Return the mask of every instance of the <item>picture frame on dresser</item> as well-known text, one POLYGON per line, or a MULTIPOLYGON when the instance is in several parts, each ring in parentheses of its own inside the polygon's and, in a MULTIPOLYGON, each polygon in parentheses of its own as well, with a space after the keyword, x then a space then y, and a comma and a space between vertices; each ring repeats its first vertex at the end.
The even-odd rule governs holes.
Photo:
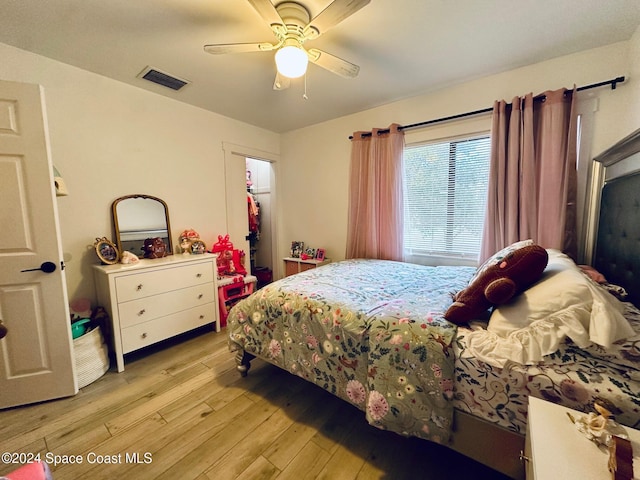
POLYGON ((109 265, 118 263, 120 258, 120 254, 115 244, 107 239, 105 236, 101 238, 97 238, 94 244, 94 248, 98 257, 103 264, 109 265))
POLYGON ((325 257, 325 249, 319 248, 316 251, 315 256, 315 260, 322 261, 324 261, 325 257))

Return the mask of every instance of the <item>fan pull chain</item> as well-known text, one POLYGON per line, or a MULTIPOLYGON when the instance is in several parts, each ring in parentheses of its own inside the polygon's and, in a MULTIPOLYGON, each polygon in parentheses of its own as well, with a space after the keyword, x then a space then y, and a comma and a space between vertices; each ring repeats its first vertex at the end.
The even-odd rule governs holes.
POLYGON ((304 100, 308 100, 307 91, 307 72, 305 72, 304 77, 304 89, 303 98, 304 100))

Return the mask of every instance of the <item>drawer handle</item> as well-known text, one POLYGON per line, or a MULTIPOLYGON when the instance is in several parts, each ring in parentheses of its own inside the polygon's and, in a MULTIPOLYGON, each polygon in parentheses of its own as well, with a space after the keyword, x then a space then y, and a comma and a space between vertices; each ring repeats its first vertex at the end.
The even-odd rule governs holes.
POLYGON ((144 285, 140 284, 138 285, 137 286, 137 291, 138 291, 142 290, 143 286, 144 285))
POLYGON ((198 297, 198 299, 202 299, 204 295, 203 294, 199 294, 198 297))
POLYGON ((198 278, 202 277, 202 274, 201 273, 197 273, 196 276, 198 278))
POLYGON ((141 334, 141 338, 146 339, 148 335, 147 334, 146 332, 145 332, 141 334))
POLYGON ((144 309, 143 309, 138 312, 138 316, 140 316, 144 314, 145 314, 146 310, 144 309))
POLYGON ((524 463, 528 463, 530 460, 530 458, 529 457, 525 455, 523 451, 520 451, 519 457, 520 461, 524 463))
POLYGON ((199 319, 203 319, 206 317, 204 315, 200 315, 199 318, 199 319))

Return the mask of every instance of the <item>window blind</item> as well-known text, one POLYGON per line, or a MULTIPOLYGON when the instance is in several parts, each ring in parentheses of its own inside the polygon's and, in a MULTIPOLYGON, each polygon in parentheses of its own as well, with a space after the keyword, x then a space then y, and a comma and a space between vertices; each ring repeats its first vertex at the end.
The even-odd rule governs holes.
POLYGON ((412 255, 416 254, 463 257, 478 257, 484 221, 489 170, 490 136, 457 140, 410 146, 405 147, 404 158, 405 203, 404 244, 405 252, 412 255))

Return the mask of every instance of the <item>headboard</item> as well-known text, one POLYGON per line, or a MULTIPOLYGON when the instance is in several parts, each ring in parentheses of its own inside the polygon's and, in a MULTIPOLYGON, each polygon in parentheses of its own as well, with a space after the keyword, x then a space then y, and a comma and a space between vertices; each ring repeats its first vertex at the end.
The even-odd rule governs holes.
POLYGON ((623 286, 629 294, 628 300, 640 307, 640 172, 631 174, 620 177, 606 183, 602 190, 597 238, 594 261, 594 267, 602 273, 609 283, 623 286))

